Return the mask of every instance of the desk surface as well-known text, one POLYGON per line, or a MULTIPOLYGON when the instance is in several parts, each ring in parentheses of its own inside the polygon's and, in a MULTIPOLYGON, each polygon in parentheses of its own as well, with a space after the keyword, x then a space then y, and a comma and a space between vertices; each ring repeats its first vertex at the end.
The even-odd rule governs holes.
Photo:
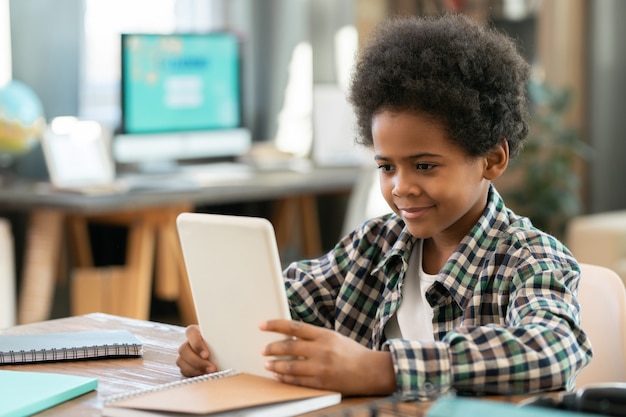
MULTIPOLYGON (((185 340, 183 327, 98 313, 65 318, 17 326, 0 331, 0 334, 21 334, 51 332, 83 331, 97 329, 127 329, 137 336, 144 344, 144 354, 142 358, 96 360, 2 366, 2 370, 20 370, 24 371, 69 373, 84 376, 97 377, 99 382, 97 390, 42 412, 39 416, 60 416, 71 417, 100 416, 104 399, 108 396, 133 390, 149 388, 159 384, 176 381, 183 378, 175 364, 178 346, 185 340)), ((311 413, 306 416, 325 415, 329 417, 343 409, 368 402, 373 399, 354 398, 344 400, 341 405, 326 410, 322 413, 311 413)), ((394 416, 421 415, 420 408, 417 404, 400 404, 401 413, 394 413, 394 416)), ((355 417, 360 414, 350 413, 355 417)))
POLYGON ((88 195, 54 190, 49 183, 13 180, 0 181, 0 206, 6 209, 26 210, 48 208, 83 214, 96 214, 105 212, 170 205, 174 200, 194 204, 226 204, 236 202, 256 201, 301 194, 316 194, 347 191, 351 189, 361 175, 362 168, 354 166, 344 167, 318 167, 312 166, 310 170, 302 171, 269 171, 259 170, 244 178, 235 176, 231 179, 223 178, 217 181, 191 186, 184 184, 177 188, 170 181, 160 189, 156 189, 97 195, 88 195))

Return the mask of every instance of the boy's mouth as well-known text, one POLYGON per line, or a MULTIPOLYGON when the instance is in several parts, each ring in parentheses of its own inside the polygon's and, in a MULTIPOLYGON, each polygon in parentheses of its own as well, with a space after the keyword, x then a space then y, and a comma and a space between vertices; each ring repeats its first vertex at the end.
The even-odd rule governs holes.
POLYGON ((426 207, 408 207, 398 208, 401 214, 404 219, 411 220, 417 219, 423 216, 428 211, 429 211, 432 206, 428 206, 426 207))

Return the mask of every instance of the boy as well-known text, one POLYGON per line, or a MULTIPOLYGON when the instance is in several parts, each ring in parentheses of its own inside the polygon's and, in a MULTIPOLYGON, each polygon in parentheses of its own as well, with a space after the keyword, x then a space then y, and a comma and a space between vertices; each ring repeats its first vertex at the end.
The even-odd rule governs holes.
MULTIPOLYGON (((296 356, 298 360, 267 360, 266 367, 282 382, 338 390, 345 395, 383 395, 395 393, 424 399, 451 390, 489 394, 527 393, 572 388, 577 374, 591 359, 591 347, 581 328, 576 296, 581 269, 564 245, 507 209, 491 182, 501 175, 528 133, 525 88, 530 69, 507 38, 455 14, 436 19, 399 19, 383 22, 358 60, 349 95, 356 112, 361 143, 373 149, 380 172, 381 192, 394 213, 367 221, 322 258, 291 264, 284 272, 293 321, 270 320, 261 324, 261 330, 283 333, 287 340, 266 346, 264 356, 296 356)), ((177 364, 186 377, 216 371, 197 325, 187 328, 187 341, 180 346, 177 364)))

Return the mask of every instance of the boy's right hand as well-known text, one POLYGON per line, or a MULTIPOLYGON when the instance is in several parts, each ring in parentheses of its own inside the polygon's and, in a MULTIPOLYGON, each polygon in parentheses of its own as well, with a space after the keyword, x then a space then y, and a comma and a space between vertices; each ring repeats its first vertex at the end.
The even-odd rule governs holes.
POLYGON ((216 365, 209 361, 210 353, 208 347, 201 334, 199 326, 194 324, 187 327, 185 332, 187 339, 178 349, 179 354, 176 363, 182 374, 187 377, 197 376, 217 371, 216 365))

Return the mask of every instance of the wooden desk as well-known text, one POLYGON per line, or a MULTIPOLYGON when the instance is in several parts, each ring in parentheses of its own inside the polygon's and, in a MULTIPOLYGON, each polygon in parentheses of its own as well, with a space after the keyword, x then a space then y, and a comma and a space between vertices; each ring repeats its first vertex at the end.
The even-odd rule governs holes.
POLYGON ((315 210, 315 195, 339 192, 349 192, 359 177, 361 171, 356 167, 314 168, 307 172, 283 171, 279 172, 261 171, 250 178, 218 181, 195 188, 167 188, 150 191, 103 195, 86 195, 56 192, 47 184, 17 181, 0 184, 0 206, 5 210, 29 211, 29 225, 26 236, 22 274, 22 282, 17 315, 18 323, 38 322, 49 318, 57 277, 58 263, 61 258, 66 224, 70 231, 68 235, 73 250, 76 269, 72 267, 73 314, 82 314, 84 308, 92 307, 116 314, 144 319, 148 318, 153 272, 153 266, 157 261, 155 291, 167 299, 177 299, 183 321, 189 323, 196 321, 191 301, 174 223, 176 215, 182 211, 189 211, 198 205, 223 204, 265 200, 277 200, 275 214, 272 220, 275 225, 279 247, 289 239, 296 215, 300 216, 305 255, 317 255, 320 249, 319 227, 315 210), (86 226, 88 221, 118 222, 129 226, 128 263, 122 268, 94 269, 86 226), (102 294, 113 290, 109 298, 85 297, 85 294, 102 294), (128 291, 119 290, 121 282, 128 291))
MULTIPOLYGON (((98 378, 98 390, 91 392, 38 414, 42 417, 51 416, 77 417, 100 416, 104 400, 108 396, 133 390, 150 388, 156 385, 179 380, 183 378, 175 364, 178 346, 185 340, 183 327, 141 320, 126 318, 100 313, 71 317, 17 326, 0 331, 1 334, 20 334, 54 332, 83 331, 98 329, 127 329, 137 336, 144 344, 144 354, 142 358, 97 360, 17 365, 4 365, 1 369, 22 371, 67 373, 98 378)), ((343 400, 340 405, 314 413, 308 413, 307 416, 315 416, 324 415, 328 417, 343 415, 341 411, 374 400, 366 398, 351 398, 343 400)), ((399 406, 400 413, 392 414, 396 416, 419 416, 428 404, 419 405, 406 403, 399 406)), ((362 414, 350 413, 355 417, 362 414)), ((386 414, 379 413, 380 417, 386 414)))

